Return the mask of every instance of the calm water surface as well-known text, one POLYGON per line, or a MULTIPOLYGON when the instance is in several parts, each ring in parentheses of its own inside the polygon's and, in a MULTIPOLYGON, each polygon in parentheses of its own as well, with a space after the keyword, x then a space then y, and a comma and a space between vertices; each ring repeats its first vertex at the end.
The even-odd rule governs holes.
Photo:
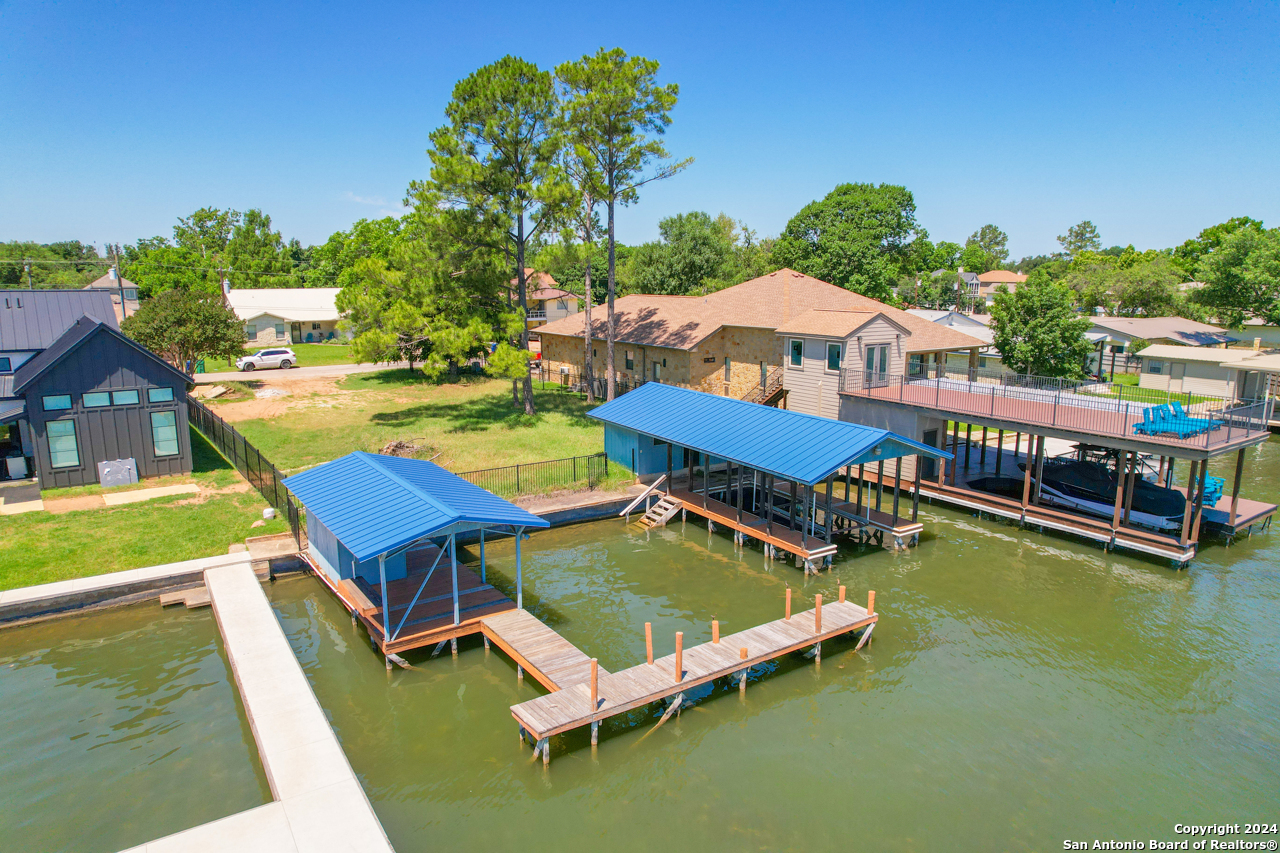
POLYGON ((271 800, 210 611, 163 610, 153 602, 106 612, 0 631, 0 850, 114 852, 264 803, 271 800))
MULTIPOLYGON (((749 687, 744 699, 723 687, 646 738, 656 715, 606 725, 594 755, 584 733, 557 739, 548 772, 521 745, 507 707, 541 693, 531 680, 518 685, 511 661, 471 640, 456 657, 411 656, 418 669, 387 674, 364 634, 314 579, 281 580, 269 590, 283 625, 397 849, 646 850, 1061 850, 1063 838, 1172 838, 1173 823, 1273 821, 1280 817, 1280 577, 1280 529, 1230 547, 1210 546, 1188 571, 926 505, 927 538, 907 555, 847 547, 830 573, 815 579, 689 522, 646 535, 613 520, 536 533, 525 547, 526 606, 606 667, 615 670, 644 660, 643 622, 654 622, 656 654, 670 653, 678 630, 690 644, 709 640, 712 617, 730 632, 781 616, 788 583, 804 607, 844 583, 856 601, 873 587, 882 618, 871 645, 856 655, 848 644, 827 648, 820 666, 791 660, 749 687)), ((1244 495, 1280 501, 1280 443, 1264 445, 1245 480, 1244 495)), ((514 567, 510 544, 491 547, 491 577, 509 590, 514 567)))

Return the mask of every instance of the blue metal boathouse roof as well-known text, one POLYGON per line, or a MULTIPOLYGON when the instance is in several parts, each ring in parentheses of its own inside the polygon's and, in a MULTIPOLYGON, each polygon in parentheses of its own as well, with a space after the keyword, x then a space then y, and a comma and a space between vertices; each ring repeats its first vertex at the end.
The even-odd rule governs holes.
POLYGON ((819 483, 844 466, 914 454, 951 460, 953 455, 882 429, 767 406, 679 387, 650 382, 589 412, 589 417, 720 459, 726 459, 784 479, 808 485, 819 483))
POLYGON ((356 452, 284 479, 285 487, 362 562, 385 554, 461 522, 478 526, 549 527, 548 522, 428 461, 356 452))

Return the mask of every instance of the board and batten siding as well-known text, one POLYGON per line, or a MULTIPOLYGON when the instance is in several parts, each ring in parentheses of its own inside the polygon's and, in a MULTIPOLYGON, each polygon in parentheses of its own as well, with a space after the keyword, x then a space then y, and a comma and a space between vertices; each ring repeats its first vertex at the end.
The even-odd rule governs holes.
POLYGON ((901 376, 905 371, 905 347, 902 332, 879 316, 847 339, 792 336, 783 336, 784 387, 787 392, 786 409, 838 419, 840 414, 839 383, 840 371, 832 371, 827 366, 827 345, 835 342, 841 344, 841 370, 864 370, 867 347, 889 344, 888 374, 901 376), (791 365, 791 344, 792 340, 804 340, 804 357, 800 366, 791 365))
POLYGON ((98 482, 98 462, 134 458, 139 478, 191 473, 192 459, 186 401, 187 384, 155 358, 105 332, 96 333, 23 390, 35 450, 36 466, 42 489, 93 484, 98 482), (79 463, 78 467, 52 469, 47 432, 48 421, 74 419, 79 463), (179 454, 172 456, 155 456, 150 414, 159 411, 175 411, 179 454), (139 390, 138 404, 87 408, 83 404, 83 393, 139 390), (72 406, 70 410, 44 411, 43 396, 70 395, 72 406), (173 401, 149 403, 147 388, 167 387, 173 390, 173 401))

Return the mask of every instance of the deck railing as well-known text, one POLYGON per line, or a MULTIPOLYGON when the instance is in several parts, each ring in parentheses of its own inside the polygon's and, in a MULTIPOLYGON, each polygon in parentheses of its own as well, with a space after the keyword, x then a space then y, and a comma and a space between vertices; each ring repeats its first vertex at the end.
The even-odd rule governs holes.
POLYGON ((1140 438, 1165 444, 1209 448, 1267 431, 1273 400, 1228 401, 1219 398, 1109 383, 927 364, 908 376, 851 369, 840 373, 839 391, 849 395, 933 408, 954 415, 968 415, 1112 437, 1140 438), (1190 417, 1175 422, 1184 428, 1181 433, 1169 432, 1153 436, 1139 436, 1134 427, 1143 423, 1145 409, 1175 402, 1181 404, 1190 417))

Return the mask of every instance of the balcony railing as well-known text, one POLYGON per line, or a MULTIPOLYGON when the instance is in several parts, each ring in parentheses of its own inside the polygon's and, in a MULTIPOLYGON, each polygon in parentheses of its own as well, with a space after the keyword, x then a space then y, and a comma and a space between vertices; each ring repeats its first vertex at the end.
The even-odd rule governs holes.
POLYGON ((528 321, 545 321, 547 318, 547 313, 544 309, 543 311, 529 311, 526 316, 528 321))
POLYGON ((1209 448, 1267 432, 1273 400, 1236 401, 1109 383, 1054 378, 987 370, 955 368, 942 365, 922 365, 912 376, 846 369, 840 376, 839 390, 845 394, 936 409, 952 415, 968 415, 1101 436, 1120 437, 1187 447, 1209 448), (1145 421, 1145 409, 1179 402, 1188 417, 1174 421, 1180 430, 1144 436, 1135 429, 1145 421))

